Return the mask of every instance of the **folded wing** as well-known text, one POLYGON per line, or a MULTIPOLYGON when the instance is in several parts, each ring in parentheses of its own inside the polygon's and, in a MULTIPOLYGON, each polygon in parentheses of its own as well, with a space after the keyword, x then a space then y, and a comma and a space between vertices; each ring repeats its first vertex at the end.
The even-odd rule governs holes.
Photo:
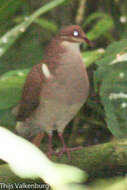
POLYGON ((42 72, 42 64, 38 64, 34 66, 28 75, 26 81, 24 85, 22 96, 19 105, 18 111, 16 119, 18 121, 23 121, 30 116, 33 111, 37 108, 40 102, 40 93, 43 86, 44 80, 44 76, 42 72))

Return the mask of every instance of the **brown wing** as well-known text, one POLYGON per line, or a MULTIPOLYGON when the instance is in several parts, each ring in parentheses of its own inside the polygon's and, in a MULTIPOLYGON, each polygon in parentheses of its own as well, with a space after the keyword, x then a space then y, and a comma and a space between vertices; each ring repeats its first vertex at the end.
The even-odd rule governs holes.
POLYGON ((44 78, 41 67, 42 65, 43 64, 39 64, 34 66, 28 75, 26 81, 24 85, 24 87, 21 100, 20 102, 18 111, 16 119, 18 121, 23 121, 30 116, 31 113, 36 109, 39 104, 40 98, 39 99, 41 90, 44 80, 44 78))

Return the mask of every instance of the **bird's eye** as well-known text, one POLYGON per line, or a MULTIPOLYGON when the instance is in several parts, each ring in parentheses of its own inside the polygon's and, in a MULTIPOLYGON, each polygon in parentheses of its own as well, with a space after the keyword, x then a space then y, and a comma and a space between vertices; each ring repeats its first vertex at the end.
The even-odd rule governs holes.
POLYGON ((78 36, 79 34, 79 32, 75 30, 73 33, 73 36, 78 36))

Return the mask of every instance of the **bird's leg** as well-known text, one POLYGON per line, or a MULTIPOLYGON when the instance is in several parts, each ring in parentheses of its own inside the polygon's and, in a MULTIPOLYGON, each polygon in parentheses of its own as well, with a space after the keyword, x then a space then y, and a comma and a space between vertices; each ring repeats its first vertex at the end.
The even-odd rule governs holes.
POLYGON ((41 140, 43 139, 44 135, 44 133, 40 133, 42 132, 38 133, 36 137, 32 140, 32 143, 36 145, 38 147, 40 147, 41 140))
POLYGON ((63 145, 63 149, 59 152, 59 156, 60 156, 65 152, 66 152, 69 160, 71 160, 70 150, 67 146, 64 141, 64 138, 62 133, 58 133, 58 135, 63 145))
POLYGON ((82 146, 75 147, 71 148, 68 148, 64 141, 64 138, 62 133, 58 133, 58 135, 63 145, 63 149, 57 154, 60 156, 65 152, 66 152, 69 160, 71 160, 71 156, 70 152, 73 151, 79 150, 83 148, 82 146))
POLYGON ((47 154, 50 159, 51 159, 52 156, 54 152, 52 146, 52 134, 48 134, 48 153, 47 154))
MULTIPOLYGON (((54 152, 52 146, 52 134, 48 134, 48 153, 47 154, 50 159, 51 157, 52 156, 54 152)), ((38 147, 40 147, 41 140, 43 139, 44 135, 44 133, 38 133, 36 137, 32 140, 32 143, 36 145, 38 147)))

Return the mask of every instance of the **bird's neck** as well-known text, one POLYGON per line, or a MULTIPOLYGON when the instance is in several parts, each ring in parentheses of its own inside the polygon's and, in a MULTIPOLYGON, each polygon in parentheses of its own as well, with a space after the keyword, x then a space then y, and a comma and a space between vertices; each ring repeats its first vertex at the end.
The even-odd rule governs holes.
POLYGON ((59 60, 60 55, 65 52, 64 48, 61 47, 61 40, 57 37, 53 39, 49 44, 46 49, 45 53, 44 60, 46 60, 47 63, 50 64, 50 62, 57 62, 57 60, 59 60))
POLYGON ((67 41, 63 41, 62 40, 61 45, 65 50, 70 52, 70 51, 75 53, 77 53, 75 52, 80 53, 80 44, 78 43, 71 42, 67 41))
POLYGON ((72 56, 76 54, 80 54, 80 45, 79 43, 75 43, 67 41, 63 41, 61 38, 57 37, 55 38, 54 38, 48 46, 45 52, 45 56, 44 59, 51 69, 55 69, 60 63, 60 61, 63 55, 65 56, 66 55, 71 54, 72 56))

